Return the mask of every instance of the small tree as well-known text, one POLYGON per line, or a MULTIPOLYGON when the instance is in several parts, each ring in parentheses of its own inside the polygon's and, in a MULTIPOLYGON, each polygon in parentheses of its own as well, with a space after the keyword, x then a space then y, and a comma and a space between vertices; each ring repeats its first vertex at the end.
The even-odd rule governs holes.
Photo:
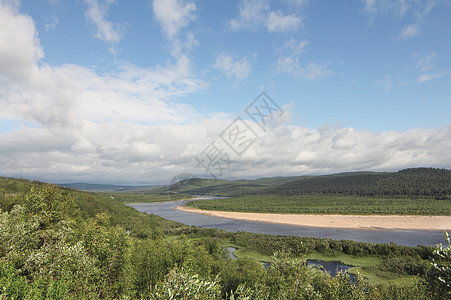
POLYGON ((451 247, 450 238, 447 232, 445 230, 446 241, 447 239, 448 246, 445 248, 440 244, 436 246, 433 252, 432 266, 430 270, 426 274, 426 281, 428 282, 431 293, 437 298, 434 299, 451 299, 451 247))

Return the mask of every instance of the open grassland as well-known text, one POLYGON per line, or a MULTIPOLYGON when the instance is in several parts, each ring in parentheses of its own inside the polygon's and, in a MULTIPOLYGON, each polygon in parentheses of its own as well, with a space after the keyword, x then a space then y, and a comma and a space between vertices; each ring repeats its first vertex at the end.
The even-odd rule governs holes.
POLYGON ((295 196, 256 195, 204 201, 191 201, 186 206, 207 210, 239 212, 270 213, 311 214, 332 214, 365 215, 377 214, 386 215, 436 215, 451 216, 451 200, 441 200, 422 198, 418 199, 400 198, 363 197, 353 196, 315 195, 295 196))

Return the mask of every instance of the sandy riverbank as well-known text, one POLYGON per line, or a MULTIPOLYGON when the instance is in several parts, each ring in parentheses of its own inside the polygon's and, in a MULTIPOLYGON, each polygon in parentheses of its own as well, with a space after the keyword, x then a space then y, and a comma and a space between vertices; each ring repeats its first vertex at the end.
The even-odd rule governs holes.
POLYGON ((312 227, 340 228, 351 229, 376 230, 451 230, 451 216, 417 216, 385 215, 316 215, 294 214, 249 213, 237 212, 210 211, 178 206, 176 209, 189 212, 197 213, 208 216, 228 218, 242 220, 255 221, 299 226, 312 227))

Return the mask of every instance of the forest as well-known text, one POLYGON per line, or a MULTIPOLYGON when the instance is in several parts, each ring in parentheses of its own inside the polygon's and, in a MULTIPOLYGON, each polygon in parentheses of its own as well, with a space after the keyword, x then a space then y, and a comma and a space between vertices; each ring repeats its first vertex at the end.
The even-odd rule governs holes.
POLYGON ((390 244, 377 244, 309 238, 265 235, 243 232, 235 233, 188 226, 152 215, 140 213, 107 194, 85 192, 27 180, 1 177, 0 185, 0 298, 5 299, 231 299, 449 299, 451 276, 451 245, 407 247, 390 244), (357 271, 355 281, 351 281, 349 274, 343 273, 335 277, 307 266, 306 258, 312 254, 332 257, 337 254, 346 255, 355 259, 379 259, 381 264, 361 270, 378 272, 390 278, 409 276, 410 280, 396 283, 390 280, 382 284, 371 284, 357 271), (224 240, 250 252, 257 252, 270 258, 270 266, 265 268, 261 262, 251 256, 241 256, 232 261, 224 255, 224 240))
POLYGON ((250 196, 233 197, 222 199, 215 199, 207 201, 192 201, 187 203, 186 206, 209 210, 243 212, 268 213, 316 214, 370 215, 375 214, 386 215, 440 215, 447 216, 451 215, 451 201, 443 199, 419 198, 387 197, 376 197, 329 195, 311 195, 289 196, 265 195, 248 195, 250 196))
POLYGON ((411 168, 392 173, 347 173, 309 178, 305 178, 284 184, 278 186, 272 189, 267 190, 266 193, 282 195, 325 194, 381 197, 390 196, 399 196, 415 198, 421 196, 428 196, 437 199, 450 199, 451 193, 451 170, 428 168, 411 168))
POLYGON ((393 172, 355 172, 316 176, 280 177, 230 181, 222 180, 214 180, 195 178, 187 180, 182 184, 172 186, 168 188, 179 192, 196 195, 203 194, 225 196, 266 195, 289 196, 314 195, 331 195, 373 197, 382 197, 425 198, 431 198, 441 200, 451 199, 451 170, 428 168, 412 168, 393 172))

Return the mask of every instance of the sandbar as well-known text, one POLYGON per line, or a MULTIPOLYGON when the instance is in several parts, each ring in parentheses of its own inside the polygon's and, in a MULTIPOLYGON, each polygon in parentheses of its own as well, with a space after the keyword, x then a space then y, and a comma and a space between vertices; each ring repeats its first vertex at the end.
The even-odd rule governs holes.
POLYGON ((284 214, 262 213, 233 212, 204 210, 188 207, 179 206, 175 208, 180 210, 209 216, 251 221, 310 227, 332 228, 371 230, 419 230, 434 231, 451 230, 451 216, 431 216, 409 215, 325 215, 303 214, 284 214))

